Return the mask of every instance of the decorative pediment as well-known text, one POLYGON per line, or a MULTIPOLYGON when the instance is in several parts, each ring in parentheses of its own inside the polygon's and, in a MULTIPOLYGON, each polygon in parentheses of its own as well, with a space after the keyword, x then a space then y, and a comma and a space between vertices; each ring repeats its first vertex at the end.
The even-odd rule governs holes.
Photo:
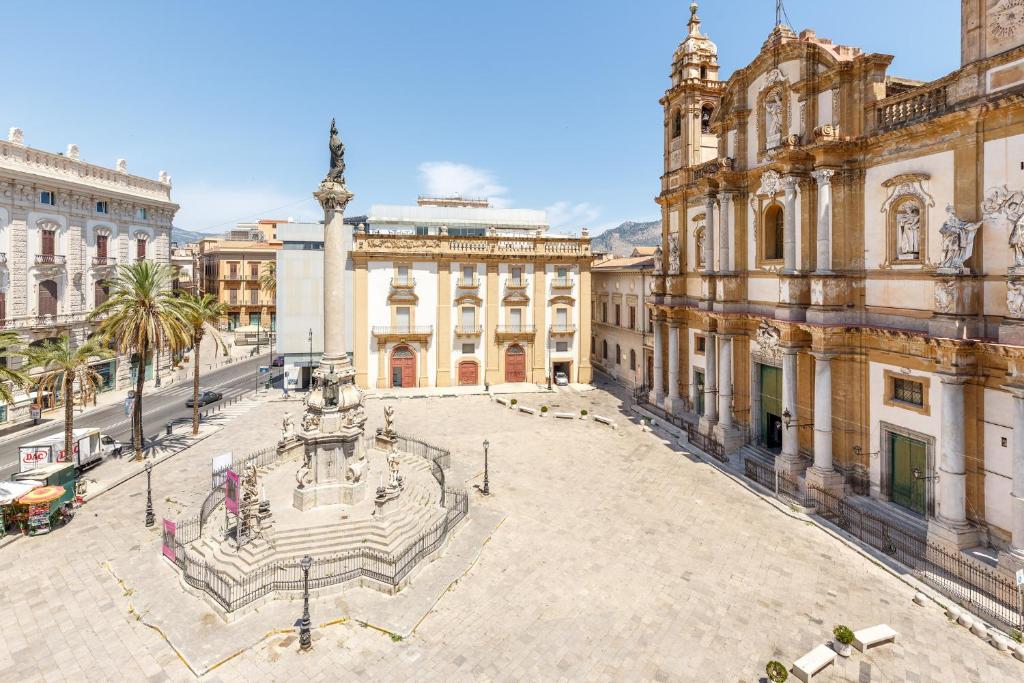
POLYGON ((751 353, 754 360, 763 364, 776 366, 781 363, 781 350, 780 343, 781 335, 779 329, 765 321, 761 321, 755 335, 755 341, 757 345, 757 350, 751 353))
POLYGON ((560 304, 575 305, 575 299, 568 295, 558 295, 551 297, 548 301, 549 305, 560 304))
POLYGON ((522 290, 512 290, 502 298, 502 302, 506 304, 511 304, 516 305, 529 303, 530 299, 522 290))
POLYGON ((887 213, 898 200, 909 195, 917 198, 921 203, 923 207, 931 207, 935 205, 935 199, 923 188, 923 182, 931 177, 926 173, 909 173, 895 176, 883 182, 882 186, 889 190, 889 194, 881 208, 881 213, 887 213))
POLYGON ((414 304, 418 302, 418 296, 411 290, 404 289, 400 290, 392 290, 387 300, 389 304, 414 304))
POLYGON ((478 296, 471 294, 464 294, 454 299, 454 303, 458 305, 469 304, 480 306, 483 304, 483 300, 478 296))

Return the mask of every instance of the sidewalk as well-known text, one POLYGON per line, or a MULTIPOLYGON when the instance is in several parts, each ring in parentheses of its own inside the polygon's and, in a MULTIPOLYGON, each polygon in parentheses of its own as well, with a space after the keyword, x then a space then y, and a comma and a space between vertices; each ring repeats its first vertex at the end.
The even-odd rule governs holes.
MULTIPOLYGON (((64 411, 63 405, 59 405, 54 408, 44 411, 37 426, 31 419, 5 425, 0 431, 0 445, 15 439, 21 439, 27 434, 32 434, 63 427, 64 411)), ((144 398, 155 396, 178 386, 183 382, 191 382, 193 370, 191 362, 160 375, 161 386, 157 388, 155 379, 144 383, 144 398)), ((94 400, 83 406, 76 403, 74 415, 77 418, 116 404, 123 404, 128 392, 134 387, 106 390, 97 395, 94 400)), ((206 373, 250 358, 248 348, 242 347, 243 353, 236 352, 226 357, 218 354, 213 356, 214 347, 210 344, 208 352, 204 343, 201 376, 206 373)), ((228 348, 230 353, 239 347, 228 348)))

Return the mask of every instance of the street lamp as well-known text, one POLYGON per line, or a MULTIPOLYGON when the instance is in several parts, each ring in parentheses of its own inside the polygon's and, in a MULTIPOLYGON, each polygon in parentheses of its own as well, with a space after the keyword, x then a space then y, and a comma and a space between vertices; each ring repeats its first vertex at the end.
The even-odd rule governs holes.
POLYGON ((481 491, 483 495, 489 495, 489 468, 488 459, 489 441, 485 439, 483 443, 485 458, 485 469, 483 487, 481 491))
POLYGON ((145 467, 147 478, 147 499, 145 517, 145 527, 153 527, 155 524, 155 516, 152 502, 151 487, 151 482, 152 462, 147 460, 145 467))
POLYGON ((788 430, 792 427, 805 428, 814 426, 813 423, 792 423, 792 415, 788 408, 785 408, 781 416, 784 427, 788 430))
POLYGON ((299 635, 300 649, 304 651, 311 649, 310 617, 309 612, 309 592, 308 577, 312 562, 311 556, 305 555, 300 561, 300 566, 303 572, 303 594, 304 605, 303 614, 300 623, 300 630, 299 635))

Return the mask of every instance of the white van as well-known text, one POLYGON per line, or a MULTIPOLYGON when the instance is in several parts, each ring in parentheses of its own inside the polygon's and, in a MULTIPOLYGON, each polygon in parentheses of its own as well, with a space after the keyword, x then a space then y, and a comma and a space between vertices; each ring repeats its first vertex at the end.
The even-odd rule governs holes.
MULTIPOLYGON (((111 437, 100 433, 98 429, 92 428, 73 429, 73 460, 78 469, 84 469, 99 463, 103 458, 113 455, 119 455, 123 446, 111 437)), ((67 462, 72 460, 64 455, 64 433, 59 433, 36 440, 19 448, 20 471, 24 472, 53 463, 67 462)))

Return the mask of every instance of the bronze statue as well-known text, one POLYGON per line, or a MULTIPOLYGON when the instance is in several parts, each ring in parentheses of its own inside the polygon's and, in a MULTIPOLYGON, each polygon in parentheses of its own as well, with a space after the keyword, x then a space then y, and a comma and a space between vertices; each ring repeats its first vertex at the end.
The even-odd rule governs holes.
POLYGON ((330 152, 330 169, 325 179, 345 185, 345 180, 344 173, 346 168, 344 158, 345 146, 338 135, 338 131, 336 127, 335 119, 332 119, 329 144, 330 152))

